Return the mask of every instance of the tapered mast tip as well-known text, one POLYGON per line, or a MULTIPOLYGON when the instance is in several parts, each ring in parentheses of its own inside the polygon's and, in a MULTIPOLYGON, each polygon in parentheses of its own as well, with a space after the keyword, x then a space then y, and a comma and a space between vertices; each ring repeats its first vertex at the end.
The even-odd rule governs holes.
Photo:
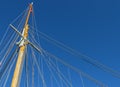
POLYGON ((31 5, 33 5, 33 2, 31 2, 31 5))

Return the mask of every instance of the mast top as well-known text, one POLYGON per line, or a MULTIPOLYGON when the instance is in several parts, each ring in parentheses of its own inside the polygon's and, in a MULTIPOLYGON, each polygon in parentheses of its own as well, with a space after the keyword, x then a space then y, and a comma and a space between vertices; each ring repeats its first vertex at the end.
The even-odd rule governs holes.
POLYGON ((33 2, 31 2, 31 5, 33 5, 33 2))

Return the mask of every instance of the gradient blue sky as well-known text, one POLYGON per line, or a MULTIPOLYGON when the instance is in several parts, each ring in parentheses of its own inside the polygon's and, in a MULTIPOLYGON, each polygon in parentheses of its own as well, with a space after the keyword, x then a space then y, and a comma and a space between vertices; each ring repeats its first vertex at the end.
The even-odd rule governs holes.
MULTIPOLYGON (((33 1, 34 3, 34 7, 37 24, 39 28, 39 31, 43 32, 55 39, 62 42, 63 43, 84 54, 89 56, 114 69, 120 71, 120 38, 120 1, 118 0, 19 0, 11 0, 13 1, 7 0, 1 0, 0 3, 0 34, 1 34, 6 31, 5 30, 11 21, 15 18, 27 7, 29 3, 33 1)), ((78 65, 78 67, 82 66, 81 69, 92 76, 106 84, 110 87, 120 87, 120 79, 117 79, 112 76, 111 75, 91 66, 91 68, 89 64, 79 64, 78 59, 70 59, 69 60, 74 62, 72 63, 78 65)))

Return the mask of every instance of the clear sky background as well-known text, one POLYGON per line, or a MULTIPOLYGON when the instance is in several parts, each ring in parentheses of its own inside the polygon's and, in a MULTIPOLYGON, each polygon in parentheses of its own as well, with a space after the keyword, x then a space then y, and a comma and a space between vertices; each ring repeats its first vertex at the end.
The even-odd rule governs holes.
MULTIPOLYGON (((19 0, 1 0, 0 3, 0 34, 2 35, 5 31, 5 30, 11 21, 17 17, 23 10, 25 10, 29 3, 33 1, 34 3, 34 9, 37 23, 39 31, 43 32, 48 35, 57 40, 65 44, 90 57, 120 72, 120 20, 120 1, 118 0, 19 0)), ((71 58, 67 58, 69 62, 70 62, 74 65, 90 75, 106 84, 108 84, 108 87, 120 87, 120 79, 118 79, 110 75, 110 74, 100 70, 86 63, 82 63, 79 59, 71 58)), ((47 45, 46 48, 44 49, 47 49, 47 45)))

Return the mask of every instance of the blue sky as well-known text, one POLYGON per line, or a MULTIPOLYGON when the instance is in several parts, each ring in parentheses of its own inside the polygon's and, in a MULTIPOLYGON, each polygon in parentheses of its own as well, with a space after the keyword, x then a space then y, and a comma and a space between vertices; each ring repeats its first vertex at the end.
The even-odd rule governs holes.
MULTIPOLYGON (((119 41, 120 33, 120 1, 118 0, 33 0, 34 4, 35 15, 37 20, 36 20, 38 27, 39 31, 43 32, 46 34, 59 41, 88 56, 118 71, 120 71, 120 62, 119 64, 120 58, 120 53, 119 55, 120 49, 120 39, 119 41)), ((6 0, 1 0, 0 5, 0 29, 1 29, 0 33, 2 36, 2 33, 6 31, 5 30, 11 21, 19 15, 28 5, 28 3, 32 2, 32 0, 25 1, 25 0, 21 1, 13 0, 12 1, 6 0)), ((82 70, 87 73, 106 84, 110 87, 118 87, 120 86, 119 81, 120 83, 120 79, 118 79, 110 75, 110 74, 100 70, 86 63, 85 63, 79 59, 69 58, 67 58, 71 64, 72 63, 75 66, 80 68, 82 70)), ((45 46, 45 44, 44 45, 45 49, 50 46, 45 46)), ((53 50, 50 48, 48 48, 48 50, 53 50)), ((56 54, 59 55, 59 53, 56 54)))

